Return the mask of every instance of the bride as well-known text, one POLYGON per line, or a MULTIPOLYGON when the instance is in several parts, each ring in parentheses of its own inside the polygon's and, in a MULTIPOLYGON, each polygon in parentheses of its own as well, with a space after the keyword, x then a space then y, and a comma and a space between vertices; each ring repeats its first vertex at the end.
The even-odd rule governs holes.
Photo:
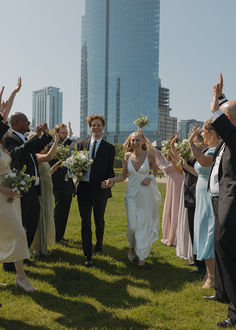
POLYGON ((152 145, 147 139, 142 132, 133 132, 128 138, 124 145, 124 152, 125 154, 122 174, 117 177, 109 178, 106 182, 106 184, 123 181, 128 177, 128 183, 125 198, 125 203, 127 215, 127 238, 129 249, 128 259, 132 262, 135 258, 135 252, 139 259, 138 265, 142 267, 145 263, 145 260, 149 254, 151 249, 152 243, 158 239, 159 223, 159 211, 158 207, 161 200, 160 194, 156 183, 157 167, 152 145), (152 168, 152 174, 149 173, 152 168))

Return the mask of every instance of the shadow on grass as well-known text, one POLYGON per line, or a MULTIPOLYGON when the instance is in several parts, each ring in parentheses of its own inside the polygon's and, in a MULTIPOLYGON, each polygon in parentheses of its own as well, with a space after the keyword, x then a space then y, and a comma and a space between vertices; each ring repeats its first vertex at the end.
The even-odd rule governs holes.
POLYGON ((21 321, 15 320, 10 320, 0 317, 0 327, 7 330, 21 329, 38 330, 48 330, 49 328, 41 326, 35 326, 29 325, 21 321))
POLYGON ((74 328, 76 325, 76 328, 89 328, 93 327, 100 328, 104 327, 111 328, 120 328, 125 329, 129 328, 138 329, 144 329, 149 327, 144 324, 137 322, 127 318, 124 319, 116 317, 110 313, 102 309, 98 310, 92 305, 88 303, 75 301, 56 296, 46 293, 37 293, 32 295, 32 299, 42 307, 51 311, 62 314, 55 321, 59 323, 63 326, 67 328, 74 328))

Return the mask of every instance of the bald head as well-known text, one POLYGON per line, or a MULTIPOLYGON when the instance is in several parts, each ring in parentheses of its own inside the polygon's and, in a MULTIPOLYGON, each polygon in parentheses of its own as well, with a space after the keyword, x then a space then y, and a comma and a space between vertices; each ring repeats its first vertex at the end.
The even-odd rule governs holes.
POLYGON ((224 112, 225 115, 229 115, 231 118, 236 120, 236 101, 228 101, 224 103, 223 104, 220 108, 222 112, 224 112))
POLYGON ((10 118, 10 122, 12 129, 18 132, 23 134, 30 131, 29 125, 30 123, 28 120, 27 116, 24 114, 19 112, 15 112, 17 113, 12 114, 10 118))

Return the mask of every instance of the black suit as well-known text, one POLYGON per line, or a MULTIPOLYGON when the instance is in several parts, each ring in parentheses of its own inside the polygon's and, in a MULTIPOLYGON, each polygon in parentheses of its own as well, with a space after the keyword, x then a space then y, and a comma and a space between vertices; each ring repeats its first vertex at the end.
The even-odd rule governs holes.
MULTIPOLYGON (((235 237, 236 229, 236 128, 223 113, 222 115, 215 120, 212 125, 220 136, 225 144, 225 145, 219 167, 218 175, 219 183, 219 189, 218 210, 216 204, 213 203, 216 219, 215 226, 215 248, 216 278, 216 294, 225 301, 229 303, 228 317, 236 320, 236 241, 235 237)), ((220 147, 216 149, 216 153, 220 151, 220 147)))
MULTIPOLYGON (((74 187, 72 179, 68 179, 68 181, 65 181, 65 177, 67 173, 67 167, 60 167, 52 174, 53 187, 53 191, 55 199, 54 217, 56 233, 56 241, 59 242, 63 238, 66 228, 68 217, 72 199, 72 196, 74 191, 74 187)), ((71 144, 72 140, 67 138, 63 143, 64 146, 71 144)), ((50 163, 51 167, 59 160, 53 159, 50 163)))
MULTIPOLYGON (((40 138, 36 136, 29 140, 25 142, 16 134, 13 132, 10 136, 6 138, 5 143, 5 148, 9 151, 12 158, 11 167, 16 169, 21 170, 24 165, 26 165, 26 169, 25 173, 29 174, 31 176, 35 176, 35 165, 39 174, 36 156, 35 154, 40 152, 51 140, 52 138, 50 135, 46 136, 45 134, 40 138)), ((39 212, 40 208, 39 203, 38 194, 40 194, 40 186, 34 186, 35 182, 34 181, 31 189, 21 197, 21 201, 22 221, 23 225, 26 230, 26 233, 28 245, 30 248, 32 242, 38 225, 39 217, 39 212)))
MULTIPOLYGON (((107 198, 111 197, 111 189, 102 189, 101 186, 102 181, 114 176, 113 166, 114 162, 115 148, 109 143, 103 140, 102 139, 99 146, 92 164, 91 169, 89 182, 82 181, 78 184, 77 191, 77 196, 79 209, 82 220, 82 225, 81 232, 84 255, 89 258, 92 257, 92 242, 91 219, 92 207, 93 209, 96 231, 96 237, 97 241, 95 249, 102 250, 104 227, 104 215, 107 202, 107 198)), ((86 140, 77 143, 78 150, 89 149, 90 140, 86 140)))

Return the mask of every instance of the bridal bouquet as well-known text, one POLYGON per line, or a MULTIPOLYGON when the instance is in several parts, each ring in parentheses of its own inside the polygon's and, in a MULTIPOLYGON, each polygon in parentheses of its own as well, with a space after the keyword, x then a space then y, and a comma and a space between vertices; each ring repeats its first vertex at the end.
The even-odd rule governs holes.
MULTIPOLYGON (((21 171, 14 169, 13 169, 11 173, 7 174, 4 176, 2 184, 3 186, 11 188, 13 192, 15 192, 20 195, 22 193, 28 192, 32 185, 32 182, 35 181, 36 177, 25 174, 26 166, 24 166, 21 171)), ((13 202, 13 198, 9 197, 7 201, 11 203, 13 202)))
POLYGON ((164 157, 169 158, 169 155, 171 155, 170 142, 171 144, 172 137, 170 137, 166 140, 163 140, 161 143, 161 152, 164 157))
POLYGON ((69 169, 69 173, 66 174, 65 180, 68 181, 69 178, 75 178, 79 181, 83 179, 84 174, 87 172, 93 161, 93 160, 88 158, 88 152, 85 150, 81 151, 74 151, 72 155, 64 161, 63 160, 62 166, 63 166, 69 169))
POLYGON ((59 145, 56 150, 55 157, 55 158, 59 160, 66 161, 70 155, 70 150, 69 146, 59 145))
MULTIPOLYGON (((183 139, 181 143, 179 143, 179 144, 176 149, 177 149, 180 157, 181 158, 185 159, 186 161, 193 160, 194 158, 191 150, 187 139, 183 139)), ((180 158, 180 160, 177 164, 177 166, 181 166, 182 165, 182 161, 180 158)))
POLYGON ((142 114, 139 115, 139 116, 133 123, 139 127, 140 128, 142 128, 150 124, 149 116, 145 116, 142 114))

